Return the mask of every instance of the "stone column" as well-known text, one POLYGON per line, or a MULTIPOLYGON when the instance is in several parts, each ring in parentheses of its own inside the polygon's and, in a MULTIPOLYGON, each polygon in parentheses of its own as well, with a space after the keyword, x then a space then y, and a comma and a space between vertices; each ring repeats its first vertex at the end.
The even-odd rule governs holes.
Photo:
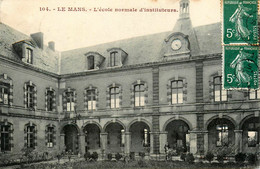
POLYGON ((101 145, 101 149, 105 150, 104 151, 104 153, 106 153, 107 143, 107 137, 108 133, 100 133, 101 145))
POLYGON ((128 155, 130 154, 131 144, 131 132, 125 132, 125 148, 124 152, 127 156, 128 155))
POLYGON ((194 153, 193 154, 197 153, 197 135, 195 131, 190 131, 190 153, 194 153))
POLYGON ((242 152, 242 131, 244 130, 234 130, 235 134, 235 153, 242 152))
POLYGON ((83 133, 81 134, 79 134, 79 147, 81 155, 82 156, 84 156, 85 152, 86 154, 85 149, 85 134, 83 133))
POLYGON ((160 153, 163 154, 165 153, 165 151, 164 147, 167 142, 167 136, 168 132, 161 132, 160 135, 160 153))
POLYGON ((65 149, 65 134, 60 134, 60 142, 59 146, 60 148, 59 147, 60 151, 66 150, 65 149))
POLYGON ((153 134, 154 133, 150 132, 150 154, 153 154, 153 134))
POLYGON ((208 131, 205 131, 204 136, 204 153, 205 155, 208 151, 208 131))

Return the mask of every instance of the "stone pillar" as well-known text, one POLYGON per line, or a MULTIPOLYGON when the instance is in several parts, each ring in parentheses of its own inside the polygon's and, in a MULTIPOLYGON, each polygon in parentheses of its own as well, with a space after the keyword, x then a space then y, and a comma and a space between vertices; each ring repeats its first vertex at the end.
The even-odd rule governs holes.
POLYGON ((165 151, 164 147, 167 142, 167 136, 168 132, 161 132, 160 135, 160 153, 163 154, 165 153, 165 151))
POLYGON ((131 132, 125 132, 125 148, 124 152, 127 156, 128 155, 130 154, 131 144, 131 132))
POLYGON ((242 152, 242 131, 244 130, 234 130, 235 134, 235 153, 242 152))
POLYGON ((60 150, 64 151, 63 150, 64 147, 65 149, 65 134, 60 134, 60 150))
POLYGON ((150 132, 150 154, 154 153, 153 152, 153 141, 154 137, 153 139, 153 134, 154 133, 150 132))
POLYGON ((100 133, 101 145, 101 149, 105 150, 104 151, 104 153, 106 153, 107 145, 107 137, 108 133, 100 133))
POLYGON ((197 136, 196 132, 192 131, 190 131, 190 153, 196 154, 197 152, 197 136))
POLYGON ((208 151, 208 132, 207 130, 204 134, 204 153, 205 155, 208 151))
POLYGON ((79 134, 79 149, 82 157, 83 155, 84 157, 85 152, 86 154, 85 149, 85 134, 83 133, 81 134, 79 134))

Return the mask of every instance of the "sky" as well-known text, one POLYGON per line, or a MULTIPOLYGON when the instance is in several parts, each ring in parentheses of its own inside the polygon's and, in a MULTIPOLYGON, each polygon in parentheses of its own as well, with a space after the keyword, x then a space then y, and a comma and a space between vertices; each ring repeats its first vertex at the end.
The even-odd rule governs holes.
MULTIPOLYGON (((54 41, 57 50, 62 51, 85 47, 123 39, 168 31, 172 30, 179 16, 179 12, 115 12, 116 8, 124 9, 135 8, 138 10, 142 8, 156 8, 175 9, 179 10, 179 0, 0 0, 0 21, 8 25, 25 34, 29 35, 36 32, 44 32, 44 43, 46 44, 50 41, 54 41), (68 11, 68 7, 83 7, 86 9, 93 9, 90 11, 68 11), (94 8, 100 8, 104 9, 109 8, 113 10, 112 12, 93 12, 94 8), (58 8, 65 7, 66 11, 58 11, 58 8), (46 8, 48 7, 50 11, 40 11, 40 9, 46 8)), ((193 26, 198 26, 218 22, 220 21, 220 0, 190 0, 190 15, 193 26)))

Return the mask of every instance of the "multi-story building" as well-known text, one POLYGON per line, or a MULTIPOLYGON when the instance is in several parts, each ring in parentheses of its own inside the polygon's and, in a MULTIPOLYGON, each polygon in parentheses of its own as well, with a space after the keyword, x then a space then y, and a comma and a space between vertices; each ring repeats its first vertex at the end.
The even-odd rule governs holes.
POLYGON ((254 152, 259 151, 259 125, 260 91, 227 91, 222 89, 222 64, 221 23, 193 27, 189 15, 189 0, 181 0, 178 20, 172 31, 117 41, 84 48, 60 52, 56 51, 54 42, 50 42, 45 47, 42 33, 36 33, 28 36, 2 23, 0 25, 0 75, 0 100, 1 152, 18 153, 24 147, 31 147, 40 152, 57 153, 64 150, 83 154, 87 151, 93 151, 109 153, 122 152, 148 152, 152 154, 165 153, 164 147, 167 142, 172 149, 180 151, 187 151, 197 154, 204 154, 209 151, 215 152, 221 149, 229 147, 233 152, 254 152))

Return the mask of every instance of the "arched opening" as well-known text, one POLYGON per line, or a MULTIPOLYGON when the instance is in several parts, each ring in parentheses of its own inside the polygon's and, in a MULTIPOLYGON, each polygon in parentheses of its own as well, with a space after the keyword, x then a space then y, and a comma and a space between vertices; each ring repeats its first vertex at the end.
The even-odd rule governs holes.
POLYGON ((99 149, 100 149, 101 145, 100 144, 100 128, 95 124, 88 124, 84 127, 83 131, 85 134, 85 152, 91 151, 95 151, 99 149))
POLYGON ((133 152, 144 152, 148 151, 145 149, 150 147, 150 128, 146 123, 142 122, 136 122, 131 125, 129 130, 131 133, 131 146, 130 151, 133 152))
POLYGON ((243 152, 249 153, 253 153, 257 151, 257 148, 259 144, 260 136, 259 134, 260 130, 260 122, 259 118, 254 117, 250 117, 252 118, 247 119, 242 126, 242 130, 243 130, 242 134, 242 138, 243 152))
POLYGON ((229 148, 230 152, 227 153, 231 153, 233 147, 234 149, 235 140, 235 136, 234 132, 235 126, 230 120, 223 118, 219 118, 212 120, 209 124, 207 128, 208 132, 208 141, 209 151, 214 152, 212 153, 218 154, 218 151, 220 151, 224 149, 228 150, 229 148))
POLYGON ((124 134, 125 131, 122 125, 116 122, 115 123, 111 123, 106 126, 105 131, 105 132, 109 134, 107 134, 107 152, 114 153, 118 152, 122 152, 125 143, 124 134))
POLYGON ((182 120, 174 120, 167 124, 165 131, 166 129, 167 133, 167 141, 170 149, 176 150, 177 153, 185 152, 189 151, 190 145, 190 136, 188 132, 190 130, 188 124, 182 120))
POLYGON ((79 150, 78 139, 78 131, 76 127, 77 126, 71 125, 65 125, 63 129, 64 137, 65 151, 69 151, 75 154, 77 154, 79 150))

